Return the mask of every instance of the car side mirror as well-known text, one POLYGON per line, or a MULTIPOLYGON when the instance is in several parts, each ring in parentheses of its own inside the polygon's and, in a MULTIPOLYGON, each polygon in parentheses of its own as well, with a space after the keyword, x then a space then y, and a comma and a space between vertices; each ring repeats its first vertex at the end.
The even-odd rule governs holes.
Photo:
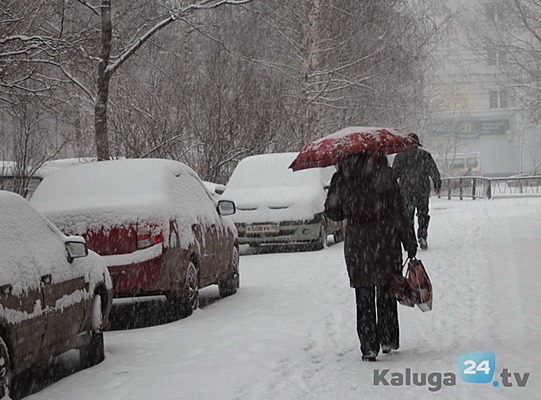
POLYGON ((219 200, 217 206, 217 210, 219 214, 223 216, 227 216, 235 214, 236 210, 235 204, 233 201, 227 200, 219 200))
POLYGON ((88 254, 88 250, 87 246, 84 242, 76 241, 66 241, 65 244, 68 256, 67 259, 69 263, 72 263, 74 259, 79 258, 86 257, 88 254))

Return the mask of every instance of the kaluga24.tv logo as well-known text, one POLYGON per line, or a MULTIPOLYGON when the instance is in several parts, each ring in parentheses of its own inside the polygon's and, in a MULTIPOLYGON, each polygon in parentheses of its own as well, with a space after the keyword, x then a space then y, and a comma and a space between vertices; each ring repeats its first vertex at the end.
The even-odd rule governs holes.
MULTIPOLYGON (((494 352, 488 351, 481 351, 464 354, 458 357, 457 363, 461 378, 464 382, 484 384, 492 383, 492 387, 500 387, 500 381, 493 379, 495 374, 496 366, 496 356, 494 352)), ((501 385, 506 388, 515 386, 522 387, 526 386, 530 376, 529 372, 520 373, 518 372, 512 372, 507 368, 503 368, 499 374, 501 381, 501 385)))
MULTIPOLYGON (((478 384, 487 384, 491 383, 493 387, 517 387, 521 388, 526 387, 530 376, 529 372, 520 373, 511 371, 507 368, 503 368, 498 375, 501 380, 494 380, 496 369, 496 356, 494 352, 488 351, 480 351, 465 354, 458 357, 457 362, 458 371, 463 382, 478 384)), ((429 391, 433 392, 437 392, 441 390, 443 386, 455 386, 457 381, 456 373, 450 372, 413 372, 410 368, 406 368, 403 372, 391 372, 390 369, 374 370, 373 377, 373 385, 378 386, 427 386, 429 391)))

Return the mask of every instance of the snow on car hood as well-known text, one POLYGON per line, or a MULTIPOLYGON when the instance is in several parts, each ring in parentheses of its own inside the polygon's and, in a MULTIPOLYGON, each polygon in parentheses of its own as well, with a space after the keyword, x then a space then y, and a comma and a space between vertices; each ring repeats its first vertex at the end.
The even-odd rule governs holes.
POLYGON ((295 187, 289 186, 287 187, 257 188, 235 188, 227 189, 222 196, 223 199, 233 200, 235 202, 237 211, 232 217, 234 222, 239 223, 268 222, 274 222, 294 220, 306 220, 313 219, 315 214, 323 212, 325 197, 324 189, 313 186, 299 186, 295 187))

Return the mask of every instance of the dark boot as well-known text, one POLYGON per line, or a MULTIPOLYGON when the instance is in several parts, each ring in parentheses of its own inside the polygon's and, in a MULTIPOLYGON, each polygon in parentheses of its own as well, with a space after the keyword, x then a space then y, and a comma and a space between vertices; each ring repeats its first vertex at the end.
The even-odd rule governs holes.
POLYGON ((367 362, 375 362, 376 360, 376 354, 374 353, 372 354, 363 355, 362 358, 361 356, 362 361, 367 362))

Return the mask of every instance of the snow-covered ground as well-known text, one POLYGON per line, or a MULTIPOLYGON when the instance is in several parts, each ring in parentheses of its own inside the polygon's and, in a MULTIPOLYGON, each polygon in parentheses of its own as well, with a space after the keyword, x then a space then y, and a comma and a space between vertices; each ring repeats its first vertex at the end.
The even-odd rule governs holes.
MULTIPOLYGON (((535 399, 541 392, 541 289, 541 198, 460 200, 433 199, 431 205, 430 250, 418 253, 432 279, 435 294, 433 311, 427 313, 400 305, 401 349, 389 355, 380 355, 376 363, 361 363, 355 325, 354 292, 349 287, 344 265, 342 244, 333 245, 320 252, 245 254, 241 257, 241 288, 236 295, 213 303, 184 320, 147 328, 105 333, 106 360, 95 367, 77 372, 32 395, 27 399, 112 399, 116 400, 193 399, 217 400, 240 399, 274 400, 299 399, 468 399, 535 399), (457 357, 473 351, 493 351, 496 356, 495 380, 500 386, 462 382, 457 366, 457 357), (424 386, 406 385, 408 372, 430 375, 424 386), (404 376, 404 386, 392 386, 391 381, 397 383, 400 376, 404 376), (500 377, 500 371, 508 372, 512 378, 500 377), (516 377, 524 383, 524 387, 517 387, 516 377)), ((217 290, 213 288, 202 292, 205 297, 218 297, 217 290)))

